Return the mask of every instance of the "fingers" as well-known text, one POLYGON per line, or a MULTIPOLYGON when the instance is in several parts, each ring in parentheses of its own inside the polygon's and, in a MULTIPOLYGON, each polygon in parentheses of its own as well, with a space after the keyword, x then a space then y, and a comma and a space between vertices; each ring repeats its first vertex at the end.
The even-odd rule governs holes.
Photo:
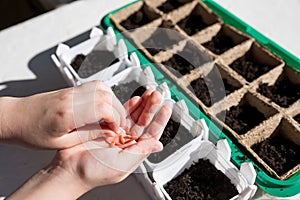
POLYGON ((100 141, 104 141, 108 137, 113 137, 116 133, 111 130, 107 129, 102 129, 99 125, 93 124, 94 125, 90 125, 82 127, 81 127, 75 131, 71 132, 72 133, 65 134, 58 138, 57 138, 56 142, 58 145, 60 149, 68 148, 77 145, 91 141, 95 140, 100 141))
POLYGON ((134 155, 142 161, 150 154, 156 152, 162 151, 163 147, 162 143, 154 139, 150 139, 148 140, 144 140, 140 141, 135 144, 130 146, 123 150, 125 152, 129 154, 133 154, 134 155))
POLYGON ((156 91, 152 92, 148 100, 147 101, 145 106, 143 110, 138 119, 138 120, 137 124, 141 126, 148 126, 148 125, 152 120, 160 105, 161 101, 162 98, 160 93, 156 91))
MULTIPOLYGON (((95 96, 95 105, 100 104, 101 104, 105 101, 108 105, 108 106, 113 108, 113 111, 118 111, 114 113, 116 114, 116 117, 120 116, 119 117, 119 124, 118 122, 117 126, 125 126, 126 122, 126 113, 125 109, 122 104, 119 100, 115 95, 111 89, 111 88, 104 84, 105 83, 100 82, 97 86, 96 91, 97 94, 95 96), (106 98, 103 96, 106 95, 106 98)), ((110 115, 106 116, 105 117, 106 113, 105 112, 101 112, 101 110, 98 111, 102 113, 100 114, 104 116, 103 118, 99 118, 99 120, 101 119, 107 122, 108 123, 110 123, 115 120, 112 119, 110 115)), ((114 124, 116 123, 111 123, 114 124)))
POLYGON ((126 124, 126 111, 124 107, 120 101, 115 95, 116 94, 112 93, 112 105, 117 112, 118 110, 118 113, 120 117, 120 126, 125 126, 126 124))
POLYGON ((161 100, 162 98, 160 93, 156 91, 151 90, 147 90, 141 98, 142 98, 140 105, 133 111, 131 115, 132 119, 137 125, 142 126, 146 126, 150 123, 158 108, 161 102, 161 100))
MULTIPOLYGON (((75 121, 76 127, 77 128, 98 122, 99 120, 103 120, 104 121, 113 128, 116 127, 120 126, 122 118, 120 115, 119 111, 114 108, 110 103, 111 102, 107 102, 103 101, 105 102, 98 102, 97 104, 93 102, 85 102, 84 104, 78 105, 74 105, 74 116, 73 116, 75 121)), ((102 98, 105 99, 105 97, 102 98)))
MULTIPOLYGON (((122 104, 118 98, 117 98, 112 90, 109 86, 104 83, 100 81, 97 81, 96 84, 97 84, 96 88, 96 92, 101 94, 102 92, 103 91, 108 92, 110 95, 112 99, 111 104, 118 112, 121 117, 121 122, 120 120, 121 125, 125 125, 126 112, 122 104)), ((99 100, 101 100, 100 98, 99 100)))
POLYGON ((146 90, 142 96, 141 98, 141 102, 139 106, 134 110, 130 113, 130 117, 132 118, 133 122, 137 122, 143 110, 147 103, 147 101, 150 97, 153 91, 154 90, 146 90))
POLYGON ((150 154, 150 153, 157 152, 161 151, 163 148, 162 144, 159 141, 159 139, 168 121, 171 116, 172 110, 169 106, 165 105, 160 109, 160 110, 153 121, 151 123, 144 134, 141 136, 137 143, 130 146, 125 149, 126 152, 130 152, 131 153, 144 155, 146 156, 150 154))
POLYGON ((118 165, 118 170, 123 171, 127 171, 125 172, 132 173, 151 153, 155 152, 163 150, 162 149, 162 145, 159 141, 153 140, 143 140, 145 141, 138 142, 124 149, 121 149, 118 153, 119 156, 118 163, 122 163, 122 165, 118 165))
POLYGON ((93 140, 101 138, 102 139, 104 139, 108 137, 112 137, 116 135, 116 133, 109 129, 105 129, 103 128, 98 124, 94 124, 90 125, 77 129, 77 134, 79 137, 82 143, 93 140))
POLYGON ((96 107, 96 115, 97 119, 103 120, 107 126, 114 131, 117 131, 118 129, 121 125, 126 123, 125 119, 121 116, 118 110, 117 110, 109 104, 105 103, 102 103, 96 107))
POLYGON ((74 113, 74 119, 77 127, 79 127, 96 122, 100 120, 105 120, 114 130, 119 126, 124 126, 126 123, 126 112, 122 104, 117 98, 112 91, 110 87, 103 83, 99 81, 93 81, 88 83, 87 83, 74 89, 73 105, 74 113))
POLYGON ((162 98, 160 93, 156 91, 151 90, 147 90, 144 94, 141 99, 142 102, 139 105, 130 115, 127 120, 127 123, 131 125, 131 131, 135 132, 137 136, 141 136, 144 131, 145 127, 147 127, 151 122, 154 116, 157 112, 157 109, 160 107, 161 99, 162 98))
POLYGON ((146 132, 138 141, 138 142, 126 148, 122 151, 125 155, 135 155, 135 158, 137 163, 141 163, 149 154, 156 152, 162 151, 163 147, 162 143, 158 141, 171 115, 172 111, 170 107, 165 105, 161 109, 158 113, 157 115, 150 125, 146 132))
POLYGON ((142 135, 140 139, 143 140, 147 140, 151 138, 154 138, 155 140, 159 140, 167 123, 172 114, 172 110, 169 106, 165 105, 160 109, 160 110, 153 121, 151 123, 148 127, 144 134, 142 135))
POLYGON ((133 112, 139 107, 142 102, 142 98, 138 96, 135 96, 133 97, 124 104, 124 107, 127 112, 127 114, 131 114, 133 112))

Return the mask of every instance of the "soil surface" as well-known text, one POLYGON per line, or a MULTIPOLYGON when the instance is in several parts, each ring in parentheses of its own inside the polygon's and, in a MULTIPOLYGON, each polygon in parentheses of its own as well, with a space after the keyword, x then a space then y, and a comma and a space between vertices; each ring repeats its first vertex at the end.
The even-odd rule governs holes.
POLYGON ((163 27, 159 27, 149 38, 142 43, 142 44, 147 50, 151 55, 154 55, 161 51, 164 51, 176 44, 180 41, 179 39, 175 39, 175 34, 179 34, 178 32, 174 32, 168 29, 164 29, 163 27))
POLYGON ((183 75, 187 74, 192 70, 207 62, 207 58, 204 57, 208 55, 202 55, 201 53, 197 52, 192 48, 187 45, 186 46, 182 51, 175 54, 168 60, 161 63, 164 65, 168 68, 168 67, 176 71, 169 70, 177 76, 177 77, 181 77, 183 75))
POLYGON ((128 30, 133 29, 139 28, 140 27, 153 21, 153 19, 150 19, 141 9, 130 16, 126 19, 121 22, 120 25, 124 27, 124 28, 128 30))
POLYGON ((250 56, 246 54, 235 61, 230 65, 228 65, 238 73, 243 76, 246 80, 250 82, 254 80, 267 72, 274 68, 274 66, 269 66, 265 64, 261 64, 257 62, 250 56))
POLYGON ((181 126, 179 122, 175 122, 174 120, 170 119, 167 124, 161 137, 160 140, 164 147, 163 151, 156 153, 151 154, 148 158, 149 161, 153 163, 157 163, 163 160, 170 155, 193 139, 192 135, 189 132, 184 126, 181 126))
POLYGON ((167 0, 167 1, 163 3, 163 4, 158 7, 158 9, 165 13, 168 13, 178 8, 183 5, 185 4, 183 3, 182 3, 177 0, 167 0))
MULTIPOLYGON (((245 103, 245 104, 240 105, 231 107, 229 111, 226 112, 225 123, 226 124, 237 133, 237 134, 242 135, 246 133, 251 129, 260 124, 262 121, 266 119, 265 116, 254 107, 250 106, 250 105, 245 103)), ((221 115, 216 115, 219 116, 221 115)))
POLYGON ((204 105, 209 107, 211 106, 225 97, 225 94, 228 95, 234 91, 240 88, 241 87, 234 86, 228 83, 227 79, 222 79, 224 85, 223 86, 221 80, 215 79, 214 79, 212 75, 208 75, 205 79, 203 78, 199 78, 191 82, 191 85, 193 90, 192 91, 197 97, 200 100, 204 103, 204 105))
POLYGON ((112 89, 116 96, 120 101, 122 103, 124 103, 128 101, 131 97, 136 96, 142 96, 143 94, 146 90, 146 88, 135 81, 131 81, 131 82, 115 86, 114 85, 112 89))
POLYGON ((207 41, 209 42, 203 44, 204 48, 205 47, 214 53, 218 55, 222 54, 223 53, 229 49, 235 46, 236 45, 232 39, 230 37, 223 34, 218 34, 211 39, 213 40, 207 41))
POLYGON ((71 65, 78 74, 80 77, 85 78, 94 74, 105 68, 110 66, 114 64, 119 61, 112 52, 104 51, 100 51, 96 50, 98 51, 93 51, 86 56, 82 54, 77 55, 73 60, 72 59, 71 65))
POLYGON ((209 26, 205 23, 204 22, 201 16, 199 15, 191 15, 183 19, 177 23, 180 28, 184 30, 187 34, 191 36, 209 26))
POLYGON ((283 76, 278 79, 274 85, 270 86, 266 83, 260 85, 258 92, 269 98, 277 104, 281 106, 286 108, 288 107, 296 101, 300 99, 300 85, 293 84, 286 76, 283 76))
POLYGON ((222 172, 218 170, 207 160, 200 160, 194 164, 188 169, 187 169, 180 175, 171 181, 164 187, 172 199, 175 200, 227 200, 233 197, 238 194, 236 187, 232 184, 229 178, 225 176, 222 172))
POLYGON ((300 125, 300 114, 299 114, 295 116, 294 118, 300 125))
MULTIPOLYGON (((261 158, 280 176, 284 174, 300 163, 300 146, 299 146, 288 140, 280 136, 277 136, 269 138, 257 144, 256 144, 251 147, 258 155, 261 158)), ((279 135, 281 134, 280 132, 279 135)))
POLYGON ((164 65, 168 68, 168 67, 173 69, 180 73, 179 74, 177 73, 174 74, 178 77, 180 77, 188 73, 196 67, 194 66, 186 60, 180 56, 176 54, 168 60, 161 63, 164 65))
POLYGON ((76 72, 78 72, 79 69, 81 65, 86 57, 85 55, 81 54, 78 55, 72 60, 71 65, 76 72))
POLYGON ((203 78, 199 78, 191 82, 191 85, 193 89, 192 93, 193 92, 194 92, 198 99, 202 101, 204 105, 210 107, 212 104, 210 94, 205 81, 203 78))

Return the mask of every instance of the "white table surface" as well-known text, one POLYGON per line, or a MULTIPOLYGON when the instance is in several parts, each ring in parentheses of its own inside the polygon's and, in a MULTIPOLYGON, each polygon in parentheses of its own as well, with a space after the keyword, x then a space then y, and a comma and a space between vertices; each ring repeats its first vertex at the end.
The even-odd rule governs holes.
MULTIPOLYGON (((0 73, 0 96, 8 95, 13 96, 25 96, 40 92, 58 89, 67 86, 51 61, 50 56, 54 51, 55 47, 58 43, 68 41, 68 44, 75 44, 88 38, 87 32, 94 26, 98 25, 101 19, 106 13, 132 1, 133 0, 111 0, 107 1, 93 0, 83 0, 69 4, 25 22, 1 31, 0 36, 1 51, 0 58, 1 62, 0 73)), ((249 24, 256 28, 291 52, 300 57, 300 43, 298 36, 300 33, 300 24, 296 22, 300 17, 298 10, 300 4, 300 0, 263 0, 265 1, 253 0, 236 1, 228 0, 217 0, 217 2, 227 8, 249 24)), ((4 145, 0 145, 0 196, 7 195, 13 191, 35 172, 47 164, 51 159, 55 152, 51 151, 36 151, 4 145)), ((81 199, 149 199, 142 188, 136 181, 133 176, 131 176, 120 184, 99 188, 92 191, 82 197, 81 199)), ((268 196, 259 190, 255 199, 270 199, 273 197, 268 196)))

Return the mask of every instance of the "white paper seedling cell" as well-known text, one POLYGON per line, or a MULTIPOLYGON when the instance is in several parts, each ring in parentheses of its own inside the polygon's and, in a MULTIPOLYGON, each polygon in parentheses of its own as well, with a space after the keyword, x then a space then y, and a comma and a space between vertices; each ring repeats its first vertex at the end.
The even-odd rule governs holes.
MULTIPOLYGON (((173 120, 180 123, 184 128, 188 130, 188 131, 189 132, 185 134, 190 134, 193 138, 197 139, 193 139, 177 149, 173 154, 177 154, 181 152, 185 152, 190 150, 191 147, 192 149, 193 143, 199 142, 204 139, 208 139, 208 128, 204 120, 203 119, 197 120, 193 119, 189 114, 188 108, 183 100, 182 100, 178 102, 174 102, 171 118, 173 120)), ((146 168, 150 171, 153 171, 156 167, 161 166, 165 164, 168 164, 168 161, 164 163, 164 160, 168 160, 169 155, 160 162, 156 163, 152 162, 148 159, 145 160, 145 164, 146 168)), ((168 146, 164 147, 168 149, 168 146)))
POLYGON ((164 196, 158 186, 154 181, 150 179, 146 168, 143 163, 135 170, 134 174, 136 179, 144 188, 146 192, 151 198, 152 199, 163 199, 164 197, 164 196))
POLYGON ((150 73, 152 73, 151 69, 149 72, 148 68, 147 68, 143 70, 139 67, 132 67, 126 69, 110 78, 109 80, 104 81, 105 83, 111 87, 115 85, 119 85, 129 83, 133 81, 135 81, 141 85, 141 86, 145 86, 148 89, 154 89, 158 86, 153 77, 150 73))
POLYGON ((141 69, 140 67, 133 66, 135 67, 130 67, 113 76, 108 80, 104 81, 107 85, 111 87, 129 83, 133 81, 137 82, 140 86, 144 86, 146 89, 150 89, 155 90, 161 93, 162 95, 162 99, 161 106, 166 105, 170 105, 168 106, 173 107, 174 102, 171 98, 171 94, 168 85, 165 83, 160 84, 162 85, 158 85, 155 81, 153 73, 150 67, 146 67, 145 69, 141 69))
MULTIPOLYGON (((219 140, 216 147, 212 142, 202 140, 198 142, 193 143, 193 147, 192 147, 187 151, 174 154, 164 161, 154 169, 153 174, 153 178, 156 183, 161 191, 164 195, 166 199, 170 200, 171 198, 165 190, 164 185, 175 178, 180 174, 186 169, 190 168, 192 164, 200 159, 209 160, 213 165, 230 179, 232 184, 236 187, 239 194, 230 199, 240 199, 244 200, 249 199, 255 194, 257 188, 254 184, 255 179, 256 175, 253 165, 250 163, 243 163, 241 169, 242 170, 238 170, 233 163, 232 164, 228 158, 228 153, 230 157, 230 149, 228 144, 226 140, 219 140), (225 159, 223 156, 224 153, 225 159)), ((158 190, 156 193, 160 193, 158 190)))
POLYGON ((70 85, 77 85, 94 80, 100 80, 104 81, 110 79, 114 75, 127 68, 133 66, 140 66, 139 60, 135 53, 132 53, 128 59, 128 51, 126 45, 122 39, 117 42, 115 34, 112 28, 107 29, 107 34, 103 34, 102 30, 98 28, 93 28, 90 34, 90 38, 89 39, 70 48, 70 47, 64 44, 59 44, 56 51, 56 54, 50 56, 64 77, 70 85), (119 61, 85 78, 80 77, 71 65, 71 63, 76 56, 82 54, 87 56, 94 50, 99 50, 111 52, 114 54, 115 58, 119 58, 119 61))

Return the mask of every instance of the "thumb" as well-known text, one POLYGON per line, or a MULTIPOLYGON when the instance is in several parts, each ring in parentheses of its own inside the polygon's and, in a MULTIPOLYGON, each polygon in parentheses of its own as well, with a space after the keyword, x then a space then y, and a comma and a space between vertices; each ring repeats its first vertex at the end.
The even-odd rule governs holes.
POLYGON ((84 127, 80 127, 80 128, 70 133, 67 133, 60 137, 60 142, 61 140, 64 144, 63 146, 67 148, 73 146, 97 139, 104 139, 107 137, 111 137, 115 136, 116 133, 109 129, 104 129, 102 128, 98 125, 91 125, 84 127))
POLYGON ((163 144, 161 142, 157 141, 152 145, 152 152, 150 153, 154 153, 159 152, 163 150, 163 144))
POLYGON ((125 149, 125 151, 138 155, 140 155, 144 157, 146 157, 150 154, 156 152, 162 151, 163 147, 162 143, 152 138, 151 139, 141 140, 139 141, 135 144, 125 149))

